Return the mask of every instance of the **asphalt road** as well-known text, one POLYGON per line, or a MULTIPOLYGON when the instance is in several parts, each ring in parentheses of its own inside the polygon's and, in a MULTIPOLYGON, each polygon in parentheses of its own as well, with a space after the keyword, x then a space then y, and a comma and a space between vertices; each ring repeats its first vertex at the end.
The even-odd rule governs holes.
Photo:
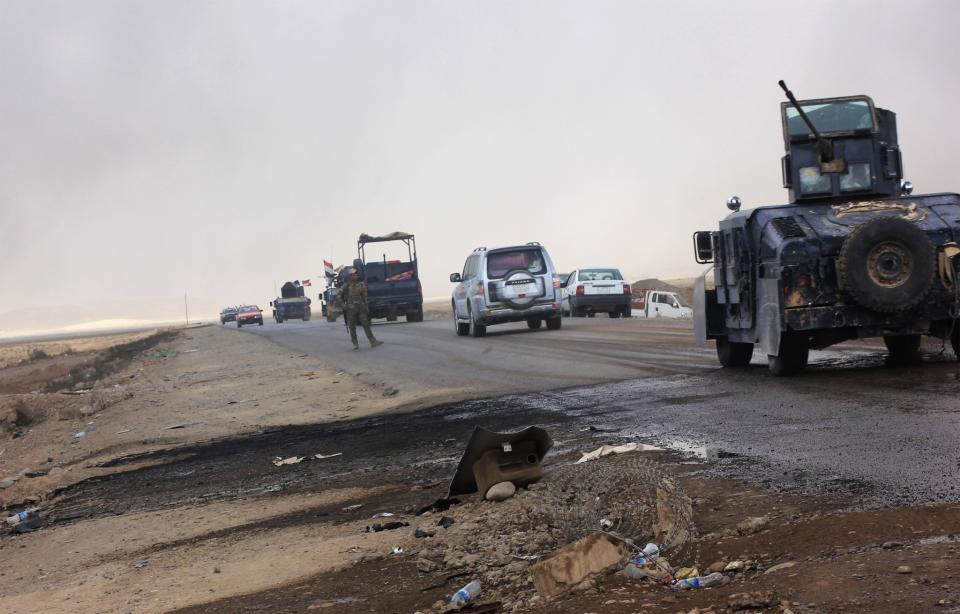
POLYGON ((344 322, 309 321, 265 322, 263 326, 246 327, 241 330, 263 335, 288 348, 322 358, 332 366, 348 372, 370 374, 383 383, 404 390, 419 387, 463 391, 461 398, 543 390, 659 375, 708 371, 716 368, 714 350, 694 347, 691 321, 596 318, 566 318, 560 331, 529 330, 524 322, 491 326, 485 338, 457 337, 449 320, 432 320, 416 323, 375 321, 372 328, 375 336, 385 344, 371 349, 359 329, 361 349, 354 352, 344 322))
POLYGON ((601 440, 639 439, 712 459, 715 472, 784 489, 834 490, 870 505, 960 500, 960 363, 937 343, 926 341, 922 364, 901 367, 887 366, 885 352, 874 344, 849 343, 830 351, 811 353, 811 367, 798 377, 772 378, 758 352, 750 370, 730 371, 719 369, 712 348, 695 348, 689 322, 595 319, 565 319, 561 331, 528 331, 523 324, 491 328, 487 338, 457 338, 448 321, 375 325, 375 334, 387 343, 381 348, 353 351, 342 325, 323 322, 272 324, 248 329, 296 351, 322 356, 345 370, 372 373, 398 387, 417 385, 462 388, 466 397, 505 395, 494 402, 467 404, 478 421, 495 427, 498 412, 559 412, 574 419, 573 430, 591 426, 601 440))

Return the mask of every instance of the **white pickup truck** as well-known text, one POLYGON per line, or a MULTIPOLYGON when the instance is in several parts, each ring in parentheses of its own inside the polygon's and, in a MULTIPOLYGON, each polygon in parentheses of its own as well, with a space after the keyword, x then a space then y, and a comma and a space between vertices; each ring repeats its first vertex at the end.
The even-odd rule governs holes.
POLYGON ((645 290, 637 293, 632 304, 632 316, 641 317, 692 318, 692 309, 682 296, 675 292, 656 290, 645 290))

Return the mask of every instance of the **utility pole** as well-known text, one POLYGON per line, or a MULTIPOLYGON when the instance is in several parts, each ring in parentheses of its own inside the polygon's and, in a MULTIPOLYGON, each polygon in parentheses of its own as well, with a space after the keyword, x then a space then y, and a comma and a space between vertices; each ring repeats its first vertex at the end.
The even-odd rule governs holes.
POLYGON ((187 294, 185 291, 184 298, 185 314, 186 326, 189 327, 189 318, 188 309, 187 294))

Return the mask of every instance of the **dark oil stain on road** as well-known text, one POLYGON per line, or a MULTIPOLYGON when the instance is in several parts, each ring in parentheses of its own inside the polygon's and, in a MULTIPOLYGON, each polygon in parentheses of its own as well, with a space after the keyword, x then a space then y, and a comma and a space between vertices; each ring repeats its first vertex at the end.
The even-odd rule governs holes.
POLYGON ((319 491, 326 489, 392 483, 410 486, 448 480, 474 425, 510 432, 533 424, 545 427, 557 443, 551 457, 589 449, 601 443, 640 440, 708 458, 711 473, 784 490, 856 493, 866 506, 956 500, 960 455, 955 444, 960 424, 960 411, 954 397, 956 364, 944 361, 906 368, 862 367, 864 356, 855 355, 851 361, 858 368, 843 368, 835 361, 792 379, 771 378, 759 367, 736 373, 718 371, 702 376, 681 375, 465 402, 420 411, 325 424, 292 426, 115 459, 106 466, 133 468, 79 482, 55 493, 52 522, 142 511, 244 497, 319 491), (342 456, 277 467, 270 462, 276 457, 338 453, 342 456))

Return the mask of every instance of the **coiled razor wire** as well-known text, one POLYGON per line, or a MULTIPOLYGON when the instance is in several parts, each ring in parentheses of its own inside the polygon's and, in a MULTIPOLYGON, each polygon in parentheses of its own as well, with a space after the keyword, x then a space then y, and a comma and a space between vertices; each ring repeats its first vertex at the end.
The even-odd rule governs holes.
POLYGON ((566 465, 547 472, 542 482, 543 494, 538 497, 531 511, 550 526, 561 531, 569 543, 595 532, 604 532, 626 543, 633 552, 638 552, 649 542, 657 543, 666 558, 686 566, 699 565, 700 554, 692 512, 692 503, 678 483, 655 462, 636 454, 626 454, 605 457, 588 463, 566 465))

